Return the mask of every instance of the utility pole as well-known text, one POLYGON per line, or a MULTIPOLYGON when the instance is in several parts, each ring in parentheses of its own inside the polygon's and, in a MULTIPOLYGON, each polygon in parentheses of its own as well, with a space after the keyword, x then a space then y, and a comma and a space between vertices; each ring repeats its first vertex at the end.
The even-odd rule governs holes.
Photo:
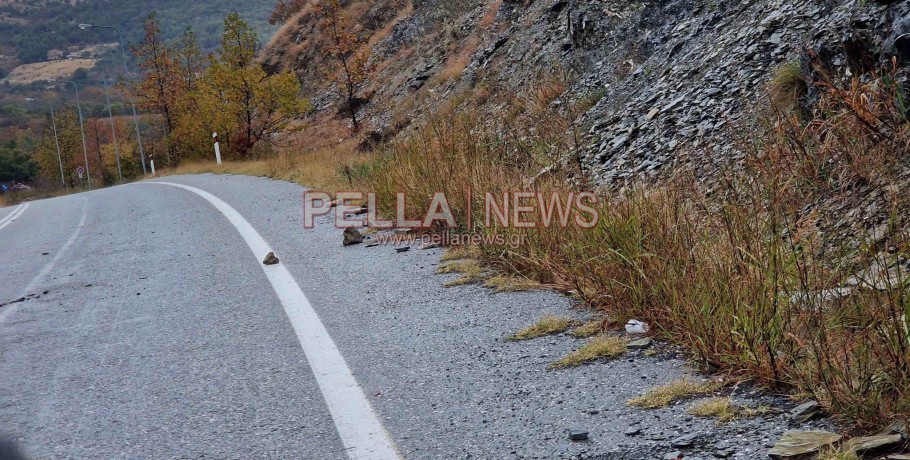
POLYGON ((56 80, 52 79, 48 81, 68 84, 72 84, 74 88, 77 102, 77 106, 80 124, 80 128, 84 154, 85 170, 87 177, 89 191, 92 189, 91 180, 87 150, 87 146, 84 129, 84 123, 79 94, 79 90, 78 86, 75 82, 66 80, 56 80))
MULTIPOLYGON (((91 28, 97 28, 112 29, 117 31, 119 39, 119 45, 123 60, 124 72, 125 77, 129 75, 129 70, 127 56, 125 52, 123 36, 121 31, 119 28, 112 26, 88 24, 83 23, 78 26, 82 31, 91 28)), ((137 140, 144 176, 147 172, 144 152, 137 113, 134 101, 130 98, 130 102, 137 140)))
POLYGON ((119 149, 116 131, 116 126, 115 121, 112 115, 112 107, 110 101, 108 88, 107 84, 106 73, 103 66, 103 60, 98 60, 100 68, 101 66, 104 90, 109 116, 112 132, 112 139, 114 146, 119 179, 119 183, 123 183, 123 179, 119 149))
POLYGON ((61 179, 61 184, 64 189, 66 187, 62 157, 56 126, 54 111, 52 102, 33 98, 24 98, 28 102, 45 102, 49 106, 56 149, 57 156, 61 179))

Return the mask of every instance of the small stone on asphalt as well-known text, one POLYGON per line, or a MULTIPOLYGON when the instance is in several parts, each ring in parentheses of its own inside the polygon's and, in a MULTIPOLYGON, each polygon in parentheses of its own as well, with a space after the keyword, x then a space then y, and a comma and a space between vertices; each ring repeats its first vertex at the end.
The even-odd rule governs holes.
POLYGON ((268 265, 275 265, 279 263, 281 261, 275 256, 274 252, 269 252, 263 261, 263 264, 268 265))
POLYGON ((589 432, 586 430, 578 428, 569 429, 569 436, 570 440, 575 441, 582 441, 587 440, 589 436, 589 432))
POLYGON ((343 237, 343 246, 349 246, 359 244, 363 242, 363 236, 356 228, 349 227, 344 230, 343 237))

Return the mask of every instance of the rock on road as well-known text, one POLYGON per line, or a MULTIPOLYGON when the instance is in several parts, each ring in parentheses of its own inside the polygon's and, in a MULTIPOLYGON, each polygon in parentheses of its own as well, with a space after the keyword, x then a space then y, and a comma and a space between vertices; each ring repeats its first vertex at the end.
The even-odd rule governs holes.
MULTIPOLYGON (((177 187, 144 182, 34 202, 0 232, 0 431, 35 458, 105 459, 109 458, 332 459, 371 458, 346 448, 334 417, 281 301, 260 265, 265 254, 254 254, 227 217, 202 197, 177 187)), ((787 427, 779 418, 737 422, 719 430, 711 420, 695 419, 679 407, 646 412, 627 407, 625 402, 649 387, 681 376, 687 370, 681 360, 635 357, 548 373, 546 366, 582 343, 560 336, 519 343, 506 342, 503 337, 549 313, 582 317, 563 296, 551 292, 495 293, 480 286, 442 287, 448 277, 435 275, 440 249, 398 253, 391 247, 341 247, 341 232, 323 218, 315 229, 302 228, 301 187, 284 182, 241 176, 199 175, 161 179, 202 189, 231 205, 268 241, 310 302, 399 453, 404 459, 447 459, 662 458, 670 449, 668 440, 688 433, 701 432, 705 450, 730 444, 741 458, 763 458, 765 447, 787 427), (591 431, 588 442, 570 442, 566 429, 578 426, 591 431), (633 424, 644 427, 641 437, 623 434, 633 424)), ((0 208, 0 222, 17 208, 0 208)))

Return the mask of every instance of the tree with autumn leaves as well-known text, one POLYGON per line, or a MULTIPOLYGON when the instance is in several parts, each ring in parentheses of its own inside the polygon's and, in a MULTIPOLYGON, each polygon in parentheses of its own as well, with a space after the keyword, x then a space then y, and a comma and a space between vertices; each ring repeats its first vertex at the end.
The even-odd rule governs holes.
POLYGON ((176 58, 177 48, 164 44, 157 19, 153 13, 147 20, 145 28, 145 39, 141 45, 133 48, 133 52, 138 58, 139 65, 143 78, 133 85, 132 92, 137 104, 142 111, 159 115, 163 118, 167 163, 172 164, 171 146, 167 141, 171 134, 175 131, 180 114, 179 107, 189 91, 181 75, 181 68, 176 58))
POLYGON ((323 51, 340 65, 335 78, 336 87, 340 96, 345 100, 354 132, 360 128, 357 113, 361 103, 357 95, 364 83, 368 72, 367 63, 368 56, 364 49, 365 44, 345 16, 345 12, 340 0, 323 0, 314 4, 315 12, 320 18, 322 32, 328 39, 323 51))
MULTIPOLYGON (((76 107, 64 105, 55 109, 54 124, 49 118, 36 142, 30 150, 32 158, 38 167, 39 175, 55 186, 61 182, 61 167, 63 170, 63 181, 67 187, 77 187, 83 183, 76 171, 78 167, 85 167, 85 156, 83 152, 82 133, 76 107), (60 148, 59 160, 55 134, 60 148)), ((86 118, 84 122, 88 162, 88 172, 92 177, 93 182, 99 185, 111 185, 118 182, 117 152, 120 156, 120 166, 125 178, 130 179, 142 175, 141 166, 135 144, 128 141, 133 128, 128 119, 115 118, 113 127, 117 130, 115 150, 115 139, 111 131, 110 121, 106 118, 86 118)))
POLYGON ((278 134, 289 131, 291 123, 310 109, 309 103, 297 97, 301 87, 292 72, 285 72, 269 75, 257 60, 259 47, 257 34, 236 12, 225 19, 220 51, 203 59, 190 29, 174 44, 163 42, 155 16, 149 16, 144 43, 132 49, 139 62, 142 77, 130 89, 141 109, 157 116, 163 128, 168 162, 171 166, 186 158, 199 158, 211 154, 211 132, 219 132, 223 145, 223 151, 227 157, 245 158, 270 145, 278 134))

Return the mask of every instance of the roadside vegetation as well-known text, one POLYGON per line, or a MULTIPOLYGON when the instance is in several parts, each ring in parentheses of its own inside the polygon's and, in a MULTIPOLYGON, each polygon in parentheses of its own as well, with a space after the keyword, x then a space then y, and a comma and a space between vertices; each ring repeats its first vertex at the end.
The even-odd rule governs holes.
POLYGON ((586 338, 594 336, 599 334, 605 331, 604 322, 601 320, 595 320, 586 323, 578 327, 571 331, 571 335, 577 338, 586 338))
POLYGON ((617 358, 626 352, 627 341, 620 337, 608 335, 602 335, 594 337, 579 349, 552 363, 548 368, 552 370, 579 366, 586 363, 598 360, 617 358))
MULTIPOLYGON (((476 249, 487 266, 559 288, 619 322, 634 318, 650 323, 657 336, 686 346, 697 360, 736 376, 753 379, 767 386, 810 393, 832 411, 871 429, 897 417, 910 417, 910 372, 910 335, 904 321, 910 293, 901 273, 908 249, 898 176, 910 145, 906 100, 892 73, 885 71, 877 79, 840 86, 826 81, 815 86, 822 96, 810 118, 796 110, 782 111, 765 129, 740 145, 747 156, 739 167, 719 170, 720 181, 709 188, 685 172, 656 186, 628 187, 621 192, 600 191, 599 220, 593 229, 545 227, 515 229, 496 226, 460 230, 490 234, 520 234, 523 244, 517 247, 484 244, 476 249), (818 231, 837 223, 824 205, 833 202, 865 209, 872 205, 859 199, 870 195, 882 198, 875 206, 888 206, 880 234, 870 234, 866 228, 839 228, 840 233, 818 231)), ((545 86, 512 104, 497 124, 466 110, 439 113, 411 135, 386 146, 363 179, 361 188, 378 193, 380 204, 391 210, 396 192, 406 192, 416 209, 426 209, 433 192, 462 197, 468 188, 498 194, 513 190, 570 193, 590 189, 572 161, 571 123, 545 110, 553 91, 545 86)), ((775 100, 791 105, 805 92, 796 66, 790 65, 777 74, 775 100)), ((483 221, 483 196, 469 206, 462 200, 450 203, 460 223, 473 208, 473 222, 483 221)), ((668 397, 652 395, 635 403, 649 407, 668 397)), ((693 386, 682 393, 703 393, 711 388, 693 386)))
POLYGON ((233 174, 257 176, 289 181, 312 188, 331 192, 351 189, 350 183, 345 175, 345 171, 373 160, 374 154, 358 152, 346 143, 342 145, 319 148, 303 152, 293 152, 289 149, 283 149, 279 152, 257 160, 241 161, 226 161, 218 166, 212 160, 198 161, 186 161, 173 168, 165 168, 158 174, 169 175, 211 173, 222 174, 233 174))
MULTIPOLYGON (((747 156, 737 168, 724 169, 710 189, 685 171, 655 186, 628 187, 622 191, 598 190, 600 219, 592 229, 549 227, 515 229, 500 226, 463 228, 459 231, 522 236, 518 247, 489 244, 448 249, 441 272, 463 274, 453 284, 481 282, 486 271, 560 289, 619 324, 633 318, 648 322, 656 336, 687 347, 695 360, 738 378, 752 379, 763 385, 813 396, 829 410, 871 430, 910 415, 910 402, 901 396, 910 392, 910 336, 904 320, 908 307, 908 286, 903 275, 908 248, 900 177, 910 140, 905 97, 888 71, 874 80, 843 85, 820 82, 814 87, 822 96, 811 116, 794 108, 806 90, 801 86, 795 65, 780 71, 771 90, 780 108, 765 129, 739 146, 747 156), (825 203, 839 203, 839 210, 877 208, 886 219, 859 228, 834 224, 843 211, 832 212, 825 203), (874 204, 862 199, 870 196, 879 198, 874 204)), ((575 147, 571 117, 554 115, 548 104, 561 90, 558 84, 546 83, 509 105, 497 124, 464 107, 439 111, 412 133, 365 155, 351 147, 299 154, 281 153, 250 164, 257 173, 331 190, 355 187, 377 193, 381 207, 391 210, 396 192, 406 192, 415 209, 426 208, 434 192, 460 197, 467 188, 498 194, 513 190, 568 193, 592 189, 570 155, 575 147)), ((575 336, 594 339, 578 352, 553 364, 557 367, 574 365, 625 351, 625 345, 605 344, 605 321, 594 321, 570 331, 575 336)), ((682 381, 655 389, 629 403, 644 407, 656 407, 717 390, 716 384, 682 381)), ((721 399, 697 410, 721 419, 752 414, 753 409, 733 407, 721 399)), ((465 222, 469 206, 454 199, 450 204, 459 222, 465 222)), ((475 197, 473 221, 483 221, 483 196, 475 197)), ((176 170, 194 172, 192 164, 176 170)))
POLYGON ((472 283, 481 279, 483 272, 483 268, 477 260, 468 259, 447 262, 441 265, 437 270, 437 274, 460 274, 461 276, 445 283, 445 287, 454 287, 472 283))
POLYGON ((650 389, 641 396, 629 400, 629 405, 648 409, 653 409, 662 408, 681 400, 696 396, 709 394, 721 388, 722 384, 718 382, 699 382, 689 378, 682 378, 663 385, 656 386, 650 389))
POLYGON ((697 402, 690 408, 689 413, 696 416, 701 417, 715 418, 719 423, 728 422, 740 418, 745 418, 758 416, 772 413, 773 409, 766 406, 750 407, 746 407, 735 404, 731 397, 712 397, 697 402))
POLYGON ((516 341, 528 340, 545 336, 563 333, 577 323, 573 319, 566 318, 549 315, 541 319, 536 323, 523 329, 508 337, 509 340, 516 341))
POLYGON ((498 292, 513 292, 530 291, 544 289, 545 285, 533 280, 513 275, 494 275, 484 281, 484 286, 493 289, 498 292))

